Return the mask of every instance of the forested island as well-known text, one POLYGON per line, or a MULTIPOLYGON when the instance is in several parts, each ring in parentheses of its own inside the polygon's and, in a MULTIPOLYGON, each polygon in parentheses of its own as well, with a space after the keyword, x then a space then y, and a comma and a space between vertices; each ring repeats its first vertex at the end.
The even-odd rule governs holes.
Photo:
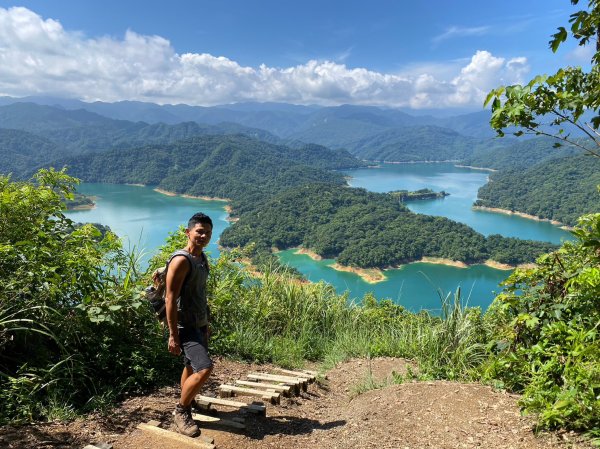
POLYGON ((420 189, 416 191, 401 190, 388 192, 388 194, 402 202, 406 201, 419 200, 439 199, 447 196, 451 194, 444 191, 436 192, 430 189, 426 188, 424 189, 420 189))
POLYGON ((72 199, 66 199, 64 200, 66 208, 70 210, 84 209, 93 208, 95 204, 92 198, 82 194, 78 193, 74 193, 72 199))
POLYGON ((412 213, 391 195, 369 192, 363 189, 351 188, 330 184, 311 184, 280 193, 253 209, 241 214, 238 221, 224 231, 221 237, 221 244, 227 247, 245 246, 251 243, 255 244, 255 251, 269 251, 274 247, 280 249, 303 247, 325 258, 336 258, 340 264, 360 268, 388 268, 420 260, 425 257, 441 258, 464 262, 468 264, 483 263, 488 260, 514 265, 534 261, 537 256, 554 248, 552 244, 495 236, 485 237, 467 226, 442 217, 435 217, 412 213))

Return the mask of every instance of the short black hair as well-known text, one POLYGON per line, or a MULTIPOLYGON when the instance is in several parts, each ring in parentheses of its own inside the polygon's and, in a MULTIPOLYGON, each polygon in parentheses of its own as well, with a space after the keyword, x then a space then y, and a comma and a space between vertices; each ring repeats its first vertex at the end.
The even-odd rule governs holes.
POLYGON ((199 213, 196 213, 189 219, 187 227, 188 230, 192 229, 196 224, 200 223, 205 224, 209 224, 212 230, 213 224, 211 218, 207 215, 201 212, 197 212, 199 213))

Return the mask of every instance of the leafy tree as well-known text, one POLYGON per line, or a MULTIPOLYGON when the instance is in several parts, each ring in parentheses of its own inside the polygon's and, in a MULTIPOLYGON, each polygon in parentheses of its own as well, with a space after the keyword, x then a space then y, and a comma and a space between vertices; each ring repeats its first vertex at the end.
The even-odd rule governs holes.
MULTIPOLYGON (((558 251, 538 258, 536 268, 516 271, 505 283, 506 287, 490 308, 488 318, 496 327, 495 356, 491 358, 488 373, 511 389, 523 393, 522 404, 526 411, 536 413, 542 428, 568 428, 587 431, 596 438, 600 437, 600 347, 598 335, 600 320, 598 304, 600 281, 599 265, 600 245, 600 213, 582 216, 574 232, 577 242, 566 242, 558 251)), ((588 0, 588 9, 576 12, 570 16, 570 33, 583 47, 596 38, 596 51, 591 60, 591 69, 586 72, 580 67, 564 67, 552 76, 537 76, 525 86, 518 85, 498 88, 487 95, 486 104, 492 101, 492 125, 501 136, 508 125, 515 125, 522 129, 514 134, 530 133, 557 138, 556 147, 566 144, 600 158, 600 0, 588 0), (588 139, 582 140, 571 137, 567 131, 569 126, 585 134, 588 139)), ((568 38, 569 32, 562 26, 551 38, 550 47, 554 52, 568 38)), ((571 0, 572 4, 577 5, 580 0, 571 0)))
MULTIPOLYGON (((503 137, 505 128, 512 125, 522 128, 513 134, 519 136, 525 133, 550 136, 558 140, 556 147, 566 144, 576 147, 593 156, 600 157, 600 94, 600 0, 588 0, 588 10, 581 10, 571 15, 569 20, 571 36, 577 40, 580 46, 585 46, 596 38, 596 51, 592 57, 590 70, 586 71, 580 67, 567 67, 559 69, 553 76, 538 75, 525 85, 502 86, 490 92, 485 101, 485 106, 491 102, 492 114, 491 125, 503 137), (574 129, 588 137, 585 141, 574 139, 568 131, 574 129)), ((560 27, 548 44, 554 53, 567 38, 569 33, 564 27, 560 27)), ((572 5, 577 5, 580 0, 571 0, 572 5)))

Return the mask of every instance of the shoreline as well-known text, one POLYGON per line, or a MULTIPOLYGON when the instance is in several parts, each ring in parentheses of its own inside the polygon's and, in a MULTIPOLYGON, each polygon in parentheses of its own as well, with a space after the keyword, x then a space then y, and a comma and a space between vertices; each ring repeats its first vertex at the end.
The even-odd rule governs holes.
MULTIPOLYGON (((385 281, 387 278, 382 270, 378 268, 359 268, 342 265, 336 262, 327 266, 337 271, 346 272, 350 272, 359 276, 367 283, 372 284, 385 281)), ((316 261, 322 261, 324 258, 315 252, 305 248, 299 247, 294 248, 294 254, 298 254, 305 255, 316 261)))
POLYGON ((312 259, 316 261, 322 261, 323 257, 316 253, 310 250, 301 247, 296 249, 295 254, 303 254, 308 256, 312 259))
POLYGON ((96 204, 94 203, 90 205, 80 205, 69 208, 66 208, 66 211, 79 211, 92 210, 96 208, 96 204))
POLYGON ((489 168, 472 166, 456 164, 454 166, 458 168, 466 168, 476 170, 493 172, 497 172, 499 170, 489 168))
POLYGON ((433 161, 429 160, 413 161, 378 161, 374 160, 372 161, 365 161, 368 162, 373 162, 379 164, 428 164, 447 163, 451 163, 458 162, 458 160, 437 160, 433 161))
POLYGON ((337 263, 328 266, 337 271, 345 272, 349 272, 357 275, 363 279, 366 283, 373 284, 385 281, 387 278, 383 271, 378 268, 358 268, 349 266, 345 266, 340 264, 336 262, 337 263))
MULTIPOLYGON (((387 280, 386 271, 402 269, 406 265, 418 263, 423 263, 443 265, 464 269, 474 266, 480 265, 484 265, 494 269, 505 271, 513 270, 517 268, 531 268, 536 265, 532 263, 520 264, 516 266, 495 261, 489 259, 483 262, 468 264, 464 262, 445 258, 431 257, 425 256, 418 260, 409 262, 405 264, 398 265, 381 268, 360 268, 342 265, 337 262, 327 266, 337 271, 349 272, 357 275, 370 284, 378 283, 387 280)), ((316 261, 321 261, 325 259, 313 251, 300 247, 292 248, 295 254, 306 255, 316 261)), ((276 248, 272 248, 273 253, 281 251, 276 248)))
POLYGON ((197 196, 186 194, 181 194, 172 192, 157 188, 152 189, 161 194, 168 196, 179 196, 185 198, 194 199, 198 199, 208 201, 212 201, 229 202, 232 200, 225 198, 205 196, 197 196))
POLYGON ((548 219, 517 211, 513 211, 505 209, 483 206, 472 206, 472 210, 479 210, 507 215, 513 215, 532 220, 537 221, 544 222, 548 222, 553 225, 560 227, 562 229, 569 231, 573 230, 574 228, 556 220, 548 219))
POLYGON ((466 263, 461 261, 457 261, 450 259, 434 257, 423 256, 420 260, 413 262, 409 263, 425 263, 442 265, 451 266, 459 268, 467 268, 470 266, 466 263))

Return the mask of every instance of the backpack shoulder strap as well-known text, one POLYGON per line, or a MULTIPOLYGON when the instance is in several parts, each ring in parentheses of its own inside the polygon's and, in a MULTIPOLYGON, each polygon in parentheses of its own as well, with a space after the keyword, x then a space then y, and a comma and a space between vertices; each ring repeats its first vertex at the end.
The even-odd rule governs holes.
POLYGON ((178 250, 174 252, 173 252, 169 258, 166 264, 165 271, 165 275, 166 277, 166 272, 172 259, 178 256, 185 256, 189 264, 189 270, 183 282, 182 287, 183 287, 188 279, 191 275, 194 268, 191 256, 187 251, 183 250, 178 250))
POLYGON ((208 259, 205 253, 203 251, 202 254, 202 260, 206 268, 208 274, 210 271, 210 267, 208 259))

